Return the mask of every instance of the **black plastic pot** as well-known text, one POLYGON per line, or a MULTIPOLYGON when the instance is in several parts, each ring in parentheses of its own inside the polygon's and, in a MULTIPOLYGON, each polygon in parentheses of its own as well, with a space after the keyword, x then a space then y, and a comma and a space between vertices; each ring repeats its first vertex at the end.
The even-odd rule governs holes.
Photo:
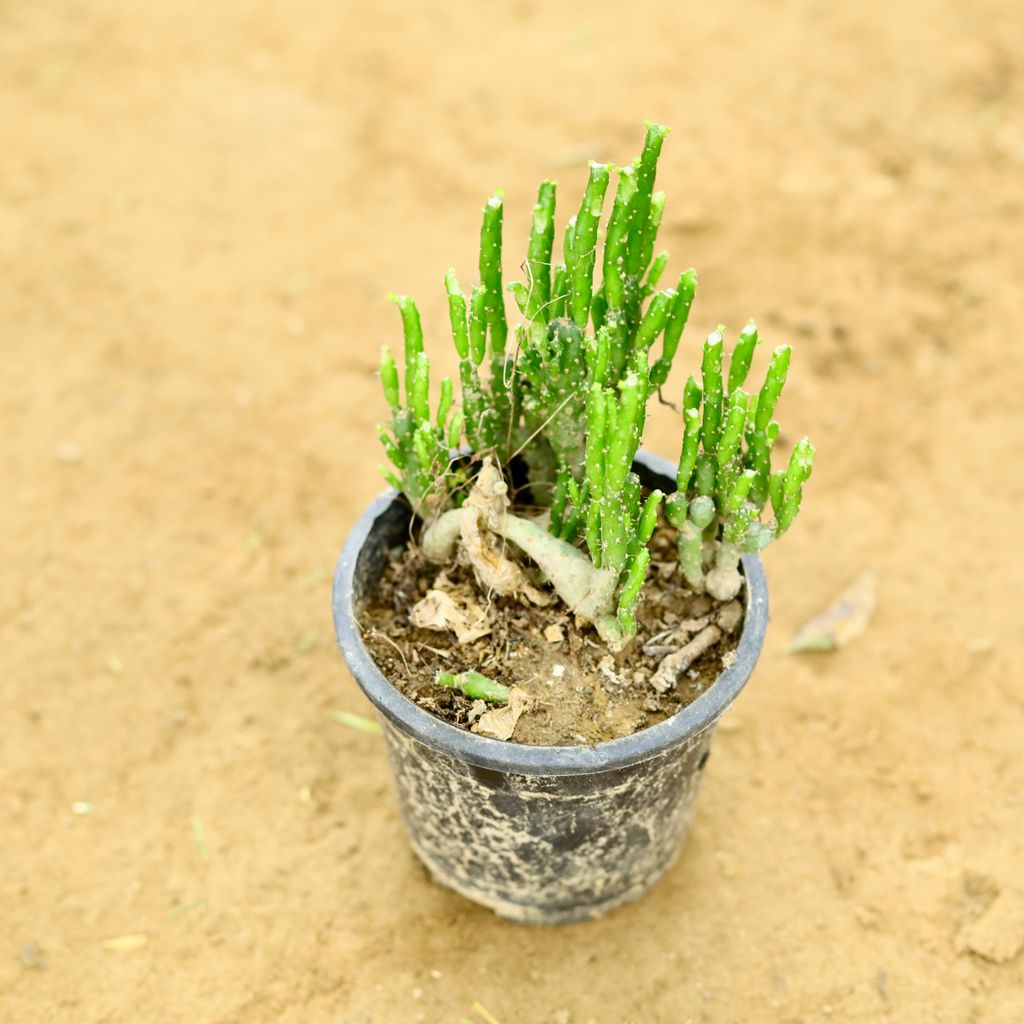
MULTIPOLYGON (((560 923, 595 917, 646 892, 675 860, 691 821, 716 722, 745 685, 759 656, 768 618, 767 588, 758 557, 744 557, 746 616, 735 660, 706 692, 670 719, 632 735, 590 747, 530 746, 482 737, 439 720, 409 700, 383 676, 365 648, 355 616, 357 606, 378 580, 391 550, 407 542, 410 510, 393 490, 376 499, 358 521, 343 547, 334 578, 333 611, 339 646, 351 672, 380 715, 402 812, 414 850, 438 882, 514 921, 560 923)), ((662 459, 641 453, 634 466, 645 485, 674 490, 674 468, 662 459)))

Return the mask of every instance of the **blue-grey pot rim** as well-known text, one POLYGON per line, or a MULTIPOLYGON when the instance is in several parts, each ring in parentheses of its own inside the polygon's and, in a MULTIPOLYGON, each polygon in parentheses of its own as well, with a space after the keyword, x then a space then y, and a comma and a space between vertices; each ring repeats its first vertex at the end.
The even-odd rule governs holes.
MULTIPOLYGON (((648 760, 694 737, 715 724, 739 694, 755 668, 764 640, 769 615, 767 585, 761 561, 756 555, 744 555, 741 566, 746 579, 745 619, 735 659, 708 689, 672 717, 630 735, 590 746, 540 746, 490 739, 443 721, 411 701, 382 674, 363 642, 354 607, 354 575, 360 551, 392 502, 405 500, 391 488, 376 498, 358 519, 346 539, 335 570, 332 599, 334 621, 339 649, 351 672, 368 699, 392 725, 427 746, 459 761, 502 773, 545 776, 576 775, 612 771, 648 760)), ((674 467, 665 459, 641 451, 635 460, 651 474, 674 480, 674 467)))

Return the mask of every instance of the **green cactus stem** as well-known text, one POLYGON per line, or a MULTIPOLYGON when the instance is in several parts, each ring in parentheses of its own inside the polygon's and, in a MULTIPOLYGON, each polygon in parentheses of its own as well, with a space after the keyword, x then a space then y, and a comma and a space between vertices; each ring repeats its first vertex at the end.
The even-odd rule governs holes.
POLYGON ((435 684, 447 688, 460 690, 469 698, 482 700, 494 703, 507 703, 510 695, 510 688, 474 670, 469 670, 458 673, 439 670, 435 677, 435 684))
POLYGON ((678 531, 678 556, 681 570, 690 586, 723 601, 735 597, 743 586, 739 560, 744 552, 758 552, 788 529, 799 511, 804 484, 812 471, 814 448, 806 439, 798 443, 786 469, 771 473, 771 453, 779 433, 779 424, 772 418, 784 386, 792 353, 788 345, 778 346, 772 355, 761 390, 752 397, 743 389, 759 337, 752 320, 740 333, 730 360, 726 387, 722 381, 724 327, 716 329, 705 344, 702 365, 703 390, 692 377, 687 383, 683 405, 684 437, 677 472, 679 494, 670 499, 668 519, 678 531), (770 497, 775 522, 763 522, 760 517, 770 497), (698 409, 701 413, 699 455, 696 441, 698 409))

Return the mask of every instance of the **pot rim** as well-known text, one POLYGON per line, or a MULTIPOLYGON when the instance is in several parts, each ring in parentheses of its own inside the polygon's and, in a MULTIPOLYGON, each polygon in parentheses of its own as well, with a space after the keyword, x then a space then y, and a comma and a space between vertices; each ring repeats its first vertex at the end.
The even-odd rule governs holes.
MULTIPOLYGON (((424 744, 452 758, 482 768, 510 774, 560 776, 606 772, 642 762, 695 737, 714 724, 737 697, 753 671, 762 648, 769 615, 767 585, 761 561, 757 555, 744 555, 741 563, 746 582, 745 618, 735 659, 701 695, 670 718, 625 737, 605 741, 592 746, 547 746, 527 745, 485 737, 442 721, 410 700, 384 676, 363 643, 353 601, 355 572, 360 552, 382 516, 401 495, 390 488, 376 498, 360 516, 345 541, 334 573, 332 608, 339 649, 357 683, 374 706, 392 725, 424 744)), ((635 460, 650 474, 673 478, 674 469, 668 460, 639 451, 635 460)))

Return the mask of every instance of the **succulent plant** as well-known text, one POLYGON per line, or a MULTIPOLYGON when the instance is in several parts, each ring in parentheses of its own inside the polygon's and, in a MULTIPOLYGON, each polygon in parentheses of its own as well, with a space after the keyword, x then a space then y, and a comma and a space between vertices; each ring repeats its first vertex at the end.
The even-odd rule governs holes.
POLYGON ((778 346, 772 354, 764 383, 755 395, 743 390, 759 335, 752 320, 740 333, 730 359, 727 378, 723 371, 724 327, 717 328, 704 343, 700 384, 695 377, 688 378, 683 395, 684 436, 677 470, 677 489, 666 505, 666 518, 678 531, 678 560, 684 576, 694 589, 704 589, 722 601, 735 596, 743 585, 738 562, 743 552, 758 552, 788 529, 800 508, 803 486, 812 471, 814 448, 806 438, 797 443, 786 469, 771 473, 771 454, 780 426, 772 417, 786 380, 791 354, 790 346, 778 346), (760 517, 770 498, 774 521, 762 522, 760 517))
POLYGON ((696 272, 686 269, 672 288, 659 288, 669 256, 653 254, 666 198, 653 187, 666 127, 648 122, 643 150, 635 163, 616 169, 617 181, 602 244, 599 229, 613 168, 592 162, 581 203, 564 230, 561 262, 554 262, 556 183, 543 181, 533 211, 523 280, 507 284, 522 316, 509 347, 502 269, 503 194, 496 192, 483 206, 478 283, 466 297, 453 270, 445 278, 453 342, 459 361, 459 407, 455 406, 452 380, 444 379, 434 413, 429 399, 429 368, 418 310, 410 298, 396 296, 405 336, 405 403, 401 401, 398 367, 385 348, 380 375, 393 418, 380 435, 393 469, 383 471, 425 521, 420 544, 428 559, 451 561, 461 543, 483 586, 506 593, 536 588, 511 555, 522 551, 577 617, 593 624, 608 645, 617 649, 636 631, 635 608, 643 593, 650 557, 648 546, 661 514, 677 532, 679 568, 689 585, 725 601, 741 589, 740 554, 760 550, 793 524, 815 453, 808 440, 798 442, 786 468, 771 472, 771 454, 780 429, 773 415, 788 372, 790 348, 778 346, 758 392, 743 390, 760 337, 752 321, 741 331, 724 370, 724 327, 712 332, 703 347, 700 377, 687 380, 682 399, 683 436, 675 494, 645 493, 632 467, 643 433, 648 399, 666 383, 695 296, 696 272), (503 470, 517 457, 525 463, 535 515, 513 513, 503 470), (465 440, 471 455, 456 451, 465 440))

